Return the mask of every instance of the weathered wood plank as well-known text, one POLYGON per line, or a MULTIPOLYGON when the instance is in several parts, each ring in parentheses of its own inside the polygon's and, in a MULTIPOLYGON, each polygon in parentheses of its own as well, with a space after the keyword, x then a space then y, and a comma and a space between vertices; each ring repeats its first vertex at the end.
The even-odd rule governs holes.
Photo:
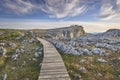
POLYGON ((68 73, 66 69, 63 61, 60 55, 56 49, 52 44, 47 41, 43 39, 37 38, 43 45, 44 49, 44 56, 41 69, 40 72, 40 76, 39 74, 38 80, 70 80, 68 73))
POLYGON ((40 78, 60 78, 69 77, 68 74, 54 74, 52 75, 42 75, 38 77, 40 78))

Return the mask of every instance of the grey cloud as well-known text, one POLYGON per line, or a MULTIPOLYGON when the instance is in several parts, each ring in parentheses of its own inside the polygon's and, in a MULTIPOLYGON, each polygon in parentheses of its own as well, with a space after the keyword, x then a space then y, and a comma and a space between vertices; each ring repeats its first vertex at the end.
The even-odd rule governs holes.
POLYGON ((18 14, 26 14, 30 13, 34 10, 38 10, 38 12, 42 11, 48 14, 50 16, 48 17, 57 18, 71 17, 79 15, 87 11, 89 7, 90 8, 94 3, 94 1, 100 1, 98 0, 3 0, 5 1, 0 1, 1 5, 3 3, 4 8, 9 9, 9 10, 14 12, 18 14))
POLYGON ((115 20, 113 21, 120 20, 120 0, 103 0, 102 5, 100 10, 99 17, 103 20, 113 20, 111 21, 115 20))
POLYGON ((61 18, 74 16, 78 15, 82 13, 86 10, 86 6, 82 4, 79 4, 82 2, 79 0, 70 0, 72 1, 68 0, 46 0, 46 4, 41 6, 41 10, 51 15, 50 16, 50 17, 54 17, 61 18))
POLYGON ((43 0, 45 4, 40 6, 41 10, 49 14, 49 17, 61 18, 68 17, 73 17, 81 14, 86 12, 90 9, 94 7, 99 4, 100 4, 101 1, 99 0, 43 0))
POLYGON ((11 11, 17 14, 26 14, 33 13, 33 11, 35 11, 39 13, 40 11, 41 13, 41 11, 46 13, 51 18, 58 18, 73 17, 87 12, 88 10, 97 6, 101 3, 101 0, 0 0, 0 4, 4 4, 1 6, 4 7, 6 9, 8 9, 8 11, 11 11))
POLYGON ((34 7, 34 5, 32 3, 23 1, 24 0, 6 0, 4 3, 4 7, 18 14, 24 13, 22 14, 27 13, 31 12, 34 7))

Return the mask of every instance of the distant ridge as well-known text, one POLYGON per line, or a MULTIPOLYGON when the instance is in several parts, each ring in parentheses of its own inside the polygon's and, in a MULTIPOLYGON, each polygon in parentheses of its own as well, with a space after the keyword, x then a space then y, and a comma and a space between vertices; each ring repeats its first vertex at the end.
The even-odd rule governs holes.
POLYGON ((120 37, 120 29, 110 29, 106 31, 106 32, 98 34, 98 36, 109 37, 120 37))

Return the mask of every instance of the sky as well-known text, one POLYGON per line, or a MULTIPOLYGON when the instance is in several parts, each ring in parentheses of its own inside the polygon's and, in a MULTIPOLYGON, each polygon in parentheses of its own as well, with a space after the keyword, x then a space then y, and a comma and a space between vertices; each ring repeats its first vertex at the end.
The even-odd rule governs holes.
POLYGON ((103 32, 107 30, 107 29, 116 28, 120 29, 120 0, 0 0, 0 28, 20 29, 49 29, 53 28, 66 27, 70 25, 75 24, 82 25, 88 33, 89 32, 103 32))

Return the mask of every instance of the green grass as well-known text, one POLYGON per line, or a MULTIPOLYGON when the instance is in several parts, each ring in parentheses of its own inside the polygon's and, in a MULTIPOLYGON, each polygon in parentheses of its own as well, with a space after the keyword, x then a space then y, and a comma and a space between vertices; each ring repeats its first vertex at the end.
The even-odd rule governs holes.
MULTIPOLYGON (((7 74, 7 80, 23 80, 27 79, 32 80, 37 80, 37 78, 38 78, 41 66, 40 63, 42 62, 43 56, 44 55, 42 55, 37 58, 35 58, 34 54, 35 52, 39 52, 39 50, 36 50, 33 48, 38 47, 42 48, 43 47, 40 42, 37 41, 37 39, 34 43, 30 43, 28 42, 24 44, 25 46, 25 52, 20 54, 20 55, 16 61, 13 61, 11 57, 12 57, 12 56, 15 52, 15 50, 21 48, 19 47, 23 45, 20 43, 24 40, 29 40, 33 38, 31 35, 31 37, 25 36, 27 35, 23 36, 22 37, 20 40, 16 40, 17 37, 19 37, 21 31, 13 30, 0 30, 1 31, 5 32, 4 33, 4 36, 3 34, 1 38, 0 36, 0 40, 4 40, 7 43, 12 42, 16 44, 16 46, 12 48, 8 46, 5 46, 3 47, 7 49, 7 54, 4 56, 0 56, 0 80, 2 80, 4 76, 4 74, 7 74), (34 58, 37 60, 35 61, 31 60, 34 58)), ((25 31, 22 33, 26 33, 25 31)))
POLYGON ((10 57, 9 60, 8 59, 5 67, 3 71, 3 73, 7 73, 8 75, 7 80, 24 80, 25 78, 29 78, 29 80, 37 80, 39 73, 40 69, 40 65, 38 64, 40 64, 42 60, 42 56, 41 56, 35 59, 38 61, 33 61, 32 58, 34 58, 34 53, 36 52, 31 49, 34 48, 36 44, 26 44, 25 48, 26 47, 27 48, 25 53, 21 54, 18 58, 17 61, 12 61, 10 57), (29 52, 27 51, 30 50, 29 52), (25 61, 25 66, 24 64, 25 61), (11 69, 14 68, 16 69, 11 69))
POLYGON ((1 35, 0 40, 10 40, 14 39, 19 36, 19 32, 18 31, 10 30, 5 30, 3 31, 4 35, 1 35))
MULTIPOLYGON (((74 77, 77 75, 80 75, 81 77, 81 79, 79 80, 120 80, 120 77, 117 76, 120 74, 120 70, 119 65, 120 67, 120 61, 110 61, 107 63, 103 63, 97 62, 97 59, 102 57, 101 56, 95 55, 90 55, 92 56, 86 55, 77 56, 70 54, 66 54, 59 50, 58 50, 60 53, 62 57, 68 72, 71 78, 71 80, 78 80, 74 77), (86 69, 86 72, 84 73, 79 70, 82 66, 83 68, 83 65, 86 69), (81 60, 85 60, 85 62, 80 62, 81 60), (101 76, 97 75, 99 74, 103 75, 101 76), (112 67, 111 64, 115 65, 112 67)), ((104 59, 108 59, 110 60, 109 56, 107 57, 103 57, 104 59)), ((118 55, 115 56, 113 53, 114 57, 117 57, 118 55)))

